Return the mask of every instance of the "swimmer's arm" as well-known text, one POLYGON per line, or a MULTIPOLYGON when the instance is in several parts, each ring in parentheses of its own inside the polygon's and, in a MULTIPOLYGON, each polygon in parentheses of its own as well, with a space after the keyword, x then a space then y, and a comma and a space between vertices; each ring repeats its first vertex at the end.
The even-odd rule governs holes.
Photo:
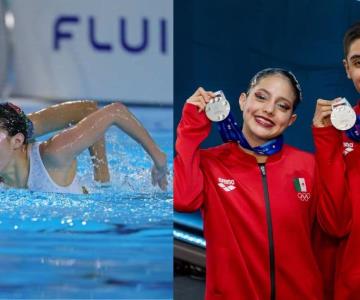
POLYGON ((36 137, 44 135, 48 133, 64 129, 69 127, 77 123, 88 115, 97 110, 97 106, 95 102, 86 100, 79 101, 71 101, 58 104, 48 107, 36 112, 28 114, 29 119, 33 122, 34 128, 34 132, 33 136, 36 137))
MULTIPOLYGON (((34 138, 52 132, 64 129, 76 124, 81 120, 98 109, 97 104, 93 101, 82 100, 84 101, 70 101, 54 105, 28 115, 29 119, 33 122, 34 128, 34 138)), ((94 168, 94 179, 99 182, 108 182, 110 178, 106 153, 104 137, 101 137, 97 142, 89 146, 89 150, 94 168)))
POLYGON ((92 145, 88 147, 88 148, 92 162, 94 171, 94 180, 98 182, 105 183, 110 181, 110 175, 109 171, 107 158, 105 144, 105 139, 103 135, 99 140, 92 145))
POLYGON ((114 103, 96 111, 82 120, 74 126, 56 135, 46 143, 43 154, 51 166, 62 166, 68 164, 87 147, 95 142, 104 135, 105 131, 112 125, 115 125, 126 133, 132 138, 139 143, 151 157, 155 165, 152 171, 152 184, 159 185, 161 189, 165 190, 167 185, 166 171, 166 154, 161 151, 143 126, 127 108, 120 103, 114 103))

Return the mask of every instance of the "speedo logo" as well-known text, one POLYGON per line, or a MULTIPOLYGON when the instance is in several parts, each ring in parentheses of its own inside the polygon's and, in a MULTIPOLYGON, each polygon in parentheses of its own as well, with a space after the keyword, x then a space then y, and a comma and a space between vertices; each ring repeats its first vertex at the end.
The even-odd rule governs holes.
POLYGON ((354 150, 354 143, 350 142, 343 142, 344 149, 343 154, 346 155, 352 151, 354 150))
POLYGON ((218 178, 218 186, 222 188, 224 191, 229 192, 235 189, 235 181, 232 179, 228 179, 218 178))

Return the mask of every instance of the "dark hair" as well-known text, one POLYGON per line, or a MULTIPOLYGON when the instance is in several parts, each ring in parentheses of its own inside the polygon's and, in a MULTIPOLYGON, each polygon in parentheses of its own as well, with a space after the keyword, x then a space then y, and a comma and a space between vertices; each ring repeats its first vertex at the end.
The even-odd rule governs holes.
POLYGON ((24 144, 27 144, 32 135, 33 131, 33 125, 31 121, 19 107, 9 102, 5 103, 0 103, 0 128, 5 129, 11 137, 21 132, 24 136, 24 144))
POLYGON ((267 68, 260 71, 254 75, 254 76, 251 80, 247 91, 247 95, 251 89, 258 84, 260 80, 266 77, 273 75, 281 75, 288 79, 288 80, 291 84, 293 91, 295 95, 295 100, 293 106, 293 112, 301 101, 302 99, 302 94, 300 85, 294 74, 290 71, 280 68, 267 68))
POLYGON ((354 40, 359 39, 360 39, 360 22, 358 22, 354 24, 346 31, 343 41, 344 53, 345 58, 346 60, 350 47, 354 40))

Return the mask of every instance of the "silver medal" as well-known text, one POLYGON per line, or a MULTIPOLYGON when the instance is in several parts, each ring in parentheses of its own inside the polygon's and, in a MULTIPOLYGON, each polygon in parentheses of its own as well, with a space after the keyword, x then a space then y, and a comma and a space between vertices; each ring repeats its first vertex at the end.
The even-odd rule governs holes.
POLYGON ((332 112, 330 118, 331 122, 335 128, 342 131, 347 130, 351 128, 355 125, 356 119, 356 114, 354 110, 352 108, 349 102, 344 98, 343 97, 340 101, 332 105, 332 112))
POLYGON ((215 92, 216 96, 210 100, 207 104, 205 108, 205 112, 208 119, 214 122, 218 122, 223 120, 229 115, 230 109, 230 105, 228 101, 226 99, 222 91, 215 92))

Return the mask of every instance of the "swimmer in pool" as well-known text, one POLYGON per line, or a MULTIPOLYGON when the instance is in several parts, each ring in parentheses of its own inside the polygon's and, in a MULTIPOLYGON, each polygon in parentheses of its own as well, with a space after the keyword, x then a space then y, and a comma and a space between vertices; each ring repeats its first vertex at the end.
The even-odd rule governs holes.
MULTIPOLYGON (((34 139, 43 135, 59 131, 74 125, 90 114, 98 110, 97 104, 95 101, 83 100, 79 100, 75 101, 69 101, 53 105, 32 113, 27 114, 27 116, 33 124, 33 134, 30 142, 34 139)), ((110 176, 106 153, 104 136, 88 148, 90 156, 92 160, 94 171, 94 180, 101 183, 109 182, 110 176)))
MULTIPOLYGON (((152 184, 159 186, 162 190, 166 190, 167 180, 166 155, 157 146, 146 130, 130 111, 122 103, 114 103, 92 112, 70 128, 64 130, 44 142, 36 143, 31 141, 34 130, 34 126, 30 119, 36 121, 39 115, 34 114, 28 118, 20 108, 11 103, 2 103, 0 107, 0 175, 7 186, 17 188, 27 188, 35 191, 69 193, 83 193, 82 189, 77 181, 76 172, 76 157, 85 149, 90 147, 103 138, 104 133, 111 125, 115 125, 140 144, 153 160, 154 164, 152 171, 152 184)), ((35 131, 37 135, 57 129, 62 124, 54 122, 54 124, 42 127, 38 125, 35 131)), ((78 121, 68 116, 69 123, 78 121)), ((45 124, 42 120, 39 124, 45 124)))

